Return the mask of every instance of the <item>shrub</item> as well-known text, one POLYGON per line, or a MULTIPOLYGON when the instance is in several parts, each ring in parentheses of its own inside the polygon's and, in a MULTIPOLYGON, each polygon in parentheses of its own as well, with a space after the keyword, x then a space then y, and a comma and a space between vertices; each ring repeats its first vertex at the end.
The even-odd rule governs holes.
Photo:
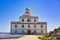
POLYGON ((42 37, 38 37, 38 39, 43 40, 49 40, 49 38, 45 36, 40 36, 42 37))

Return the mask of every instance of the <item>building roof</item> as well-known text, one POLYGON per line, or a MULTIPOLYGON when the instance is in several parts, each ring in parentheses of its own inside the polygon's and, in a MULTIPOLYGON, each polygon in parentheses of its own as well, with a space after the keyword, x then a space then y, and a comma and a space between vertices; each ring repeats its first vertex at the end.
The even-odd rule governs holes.
POLYGON ((32 23, 28 23, 24 22, 26 23, 16 22, 11 22, 11 24, 47 24, 47 22, 40 22, 32 23))
POLYGON ((20 18, 39 18, 36 16, 20 16, 20 18))
POLYGON ((30 11, 29 7, 28 6, 25 10, 25 12, 23 16, 32 16, 32 15, 30 11))
POLYGON ((38 18, 38 16, 32 16, 32 12, 31 14, 30 9, 28 5, 26 9, 25 8, 25 13, 21 16, 19 17, 22 18, 28 18, 26 17, 33 18, 38 18))

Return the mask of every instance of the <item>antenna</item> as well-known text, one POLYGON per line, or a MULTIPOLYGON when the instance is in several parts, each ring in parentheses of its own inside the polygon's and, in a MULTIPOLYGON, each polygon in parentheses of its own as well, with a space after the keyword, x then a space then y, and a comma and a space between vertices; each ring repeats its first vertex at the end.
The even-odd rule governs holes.
POLYGON ((30 9, 30 5, 28 3, 27 8, 30 9))
POLYGON ((25 8, 26 12, 28 12, 30 11, 29 5, 28 3, 26 10, 25 8))

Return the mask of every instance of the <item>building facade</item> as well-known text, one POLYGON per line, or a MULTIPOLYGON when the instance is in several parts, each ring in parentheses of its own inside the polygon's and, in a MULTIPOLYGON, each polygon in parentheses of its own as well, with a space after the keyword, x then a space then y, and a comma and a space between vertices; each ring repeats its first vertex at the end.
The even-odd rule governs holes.
POLYGON ((26 10, 24 14, 23 15, 19 17, 19 21, 12 21, 11 23, 11 27, 10 30, 11 28, 11 33, 16 34, 46 34, 47 32, 47 22, 39 22, 38 20, 38 16, 32 16, 32 15, 29 8, 28 7, 24 10, 26 10))

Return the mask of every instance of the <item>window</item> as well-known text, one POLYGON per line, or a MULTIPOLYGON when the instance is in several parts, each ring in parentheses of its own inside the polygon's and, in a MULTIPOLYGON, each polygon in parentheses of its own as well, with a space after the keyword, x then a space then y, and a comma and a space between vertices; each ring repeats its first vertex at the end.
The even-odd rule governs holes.
POLYGON ((43 33, 43 30, 41 30, 41 33, 43 33))
POLYGON ((36 19, 34 19, 34 22, 36 22, 36 19))
POLYGON ((21 30, 22 34, 24 34, 24 30, 21 30))
POLYGON ((30 25, 28 23, 28 28, 30 28, 30 25))
POLYGON ((43 25, 41 25, 41 28, 43 28, 43 25))
POLYGON ((17 28, 17 25, 15 25, 15 28, 17 28))
POLYGON ((15 33, 17 33, 17 30, 15 30, 15 33))
POLYGON ((34 30, 34 33, 36 33, 36 30, 34 30))
POLYGON ((24 30, 21 31, 24 32, 24 30))
POLYGON ((22 22, 24 22, 24 19, 22 19, 22 22))
POLYGON ((24 25, 22 25, 22 28, 24 28, 24 25))
POLYGON ((34 28, 36 28, 36 24, 34 24, 34 28))
POLYGON ((29 19, 27 19, 27 22, 31 22, 31 20, 29 19))

